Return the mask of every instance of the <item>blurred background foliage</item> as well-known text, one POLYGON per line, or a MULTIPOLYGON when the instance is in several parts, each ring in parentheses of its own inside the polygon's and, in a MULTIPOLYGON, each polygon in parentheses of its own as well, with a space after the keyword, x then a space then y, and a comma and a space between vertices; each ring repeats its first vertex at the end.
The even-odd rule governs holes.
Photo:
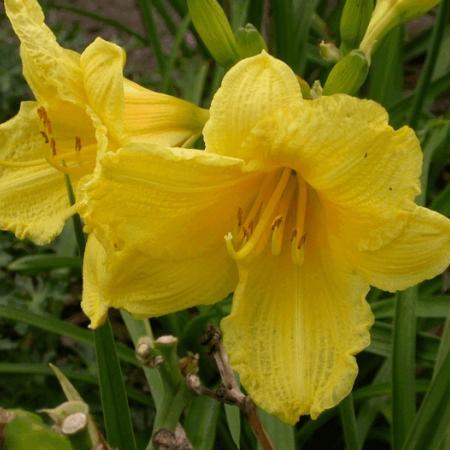
MULTIPOLYGON (((51 362, 62 369, 88 403, 98 423, 102 422, 93 343, 86 318, 79 309, 81 276, 72 227, 70 223, 62 236, 51 246, 37 248, 27 241, 17 241, 8 233, 0 232, 0 405, 5 408, 21 408, 32 411, 61 404, 65 398, 47 364, 51 362)), ((173 94, 208 107, 225 71, 215 64, 193 29, 184 0, 120 0, 102 1, 75 0, 71 2, 43 1, 47 21, 63 46, 80 51, 98 35, 118 43, 127 50, 126 76, 153 89, 173 94)), ((321 58, 317 45, 322 39, 339 45, 339 23, 344 1, 308 0, 267 2, 259 0, 224 0, 222 4, 234 28, 250 22, 263 32, 272 53, 289 63, 293 69, 311 84, 316 80, 324 81, 332 66, 321 58)), ((391 449, 393 424, 391 378, 395 296, 373 289, 369 297, 376 318, 370 347, 358 357, 360 372, 353 392, 358 448, 368 450, 391 449)), ((434 9, 427 15, 395 29, 388 34, 373 57, 369 78, 360 91, 360 97, 375 99, 387 108, 393 125, 405 125, 412 103, 412 96, 428 52, 435 21, 434 9)), ((447 14, 446 26, 416 132, 422 140, 428 177, 424 178, 425 204, 446 215, 450 214, 449 158, 450 102, 450 25, 447 14)), ((422 405, 438 363, 443 361, 449 352, 450 276, 448 272, 420 285, 416 313, 417 320, 415 377, 417 409, 422 405)), ((257 445, 249 426, 239 415, 236 407, 222 405, 210 399, 197 397, 185 412, 181 421, 196 449, 255 449, 257 445)), ((200 353, 200 377, 211 387, 218 382, 217 370, 199 340, 208 324, 218 324, 230 308, 230 298, 214 306, 202 307, 151 320, 155 336, 173 334, 179 338, 179 354, 200 353)), ((338 407, 324 412, 315 422, 303 417, 295 427, 290 427, 265 414, 263 419, 277 449, 347 449, 338 407)), ((131 339, 119 313, 114 310, 112 318, 129 395, 138 448, 145 448, 152 430, 155 408, 144 373, 133 358, 131 339)), ((32 97, 22 77, 18 45, 1 5, 0 10, 0 120, 4 121, 16 114, 20 101, 32 97)), ((424 420, 450 423, 450 406, 437 406, 424 420)), ((425 448, 416 442, 416 450, 450 449, 450 440, 437 443, 432 439, 425 448)), ((438 395, 450 398, 448 382, 438 395)))

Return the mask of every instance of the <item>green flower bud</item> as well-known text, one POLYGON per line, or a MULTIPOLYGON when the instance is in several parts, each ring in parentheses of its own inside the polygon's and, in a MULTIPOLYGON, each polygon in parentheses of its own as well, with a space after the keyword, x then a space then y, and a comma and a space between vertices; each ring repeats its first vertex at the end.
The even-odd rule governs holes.
POLYGON ((358 48, 360 42, 363 37, 369 23, 374 4, 374 0, 346 0, 340 22, 341 50, 344 55, 353 49, 358 48))
POLYGON ((391 29, 400 24, 410 20, 415 17, 422 15, 438 4, 440 0, 378 0, 375 8, 373 12, 366 32, 359 48, 367 55, 370 56, 380 41, 391 29))
POLYGON ((228 67, 237 62, 240 58, 237 42, 229 22, 222 8, 216 0, 187 0, 188 8, 194 25, 202 40, 215 60, 224 67, 228 67))
POLYGON ((236 33, 236 37, 239 53, 241 58, 245 58, 259 54, 263 50, 267 50, 266 44, 262 36, 259 32, 253 25, 249 23, 244 27, 239 28, 236 33))
POLYGON ((366 79, 369 69, 370 62, 366 55, 362 52, 358 50, 353 50, 338 62, 333 68, 327 78, 323 91, 323 95, 329 95, 337 93, 355 94, 363 84, 366 79))

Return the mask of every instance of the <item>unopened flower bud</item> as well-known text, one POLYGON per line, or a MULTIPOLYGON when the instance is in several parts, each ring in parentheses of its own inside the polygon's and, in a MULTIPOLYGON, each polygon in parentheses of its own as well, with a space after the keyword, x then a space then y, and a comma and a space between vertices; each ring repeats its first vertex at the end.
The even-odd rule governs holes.
POLYGON ((224 67, 229 67, 235 63, 240 59, 237 42, 228 20, 222 8, 216 0, 187 0, 189 11, 194 25, 203 42, 217 62, 224 67))
POLYGON ((355 94, 366 80, 369 69, 369 61, 365 54, 358 50, 354 50, 349 53, 336 64, 331 71, 326 81, 323 92, 324 95, 331 95, 337 93, 355 94))
POLYGON ((364 35, 370 20, 374 5, 374 0, 346 0, 342 14, 340 24, 341 48, 342 54, 345 55, 352 50, 358 48, 360 42, 364 35))
POLYGON ((370 57, 374 50, 381 40, 391 29, 400 24, 410 20, 415 17, 425 14, 430 9, 438 4, 440 0, 378 0, 372 15, 366 32, 359 48, 370 57))
POLYGON ((266 44, 262 36, 256 28, 252 24, 248 24, 244 27, 239 28, 236 34, 236 38, 240 57, 245 58, 253 56, 259 54, 263 50, 267 50, 266 44))

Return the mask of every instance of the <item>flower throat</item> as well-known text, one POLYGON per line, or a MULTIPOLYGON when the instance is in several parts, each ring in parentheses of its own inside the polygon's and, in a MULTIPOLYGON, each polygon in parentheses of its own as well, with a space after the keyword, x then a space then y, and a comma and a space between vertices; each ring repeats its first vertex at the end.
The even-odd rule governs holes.
POLYGON ((293 263, 302 264, 304 256, 304 243, 306 238, 305 227, 305 218, 307 202, 307 186, 303 179, 293 170, 286 167, 266 175, 257 196, 246 212, 240 207, 237 212, 237 224, 234 231, 229 233, 225 237, 228 251, 234 259, 239 260, 260 254, 270 242, 271 253, 278 256, 285 245, 290 245, 293 263))

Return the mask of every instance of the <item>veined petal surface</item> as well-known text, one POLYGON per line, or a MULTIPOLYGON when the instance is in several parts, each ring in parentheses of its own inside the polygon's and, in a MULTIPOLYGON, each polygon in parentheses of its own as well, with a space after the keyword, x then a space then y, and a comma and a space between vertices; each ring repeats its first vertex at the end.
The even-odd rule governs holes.
POLYGON ((178 311, 201 304, 214 303, 223 298, 233 290, 237 281, 237 270, 223 254, 223 238, 217 247, 200 256, 177 261, 153 258, 138 249, 126 249, 107 255, 103 246, 94 235, 90 233, 83 268, 83 297, 81 306, 91 321, 91 327, 96 328, 102 324, 106 317, 108 307, 123 308, 137 317, 153 317, 178 311))
POLYGON ((123 135, 124 131, 124 84, 123 69, 126 57, 124 50, 120 47, 98 37, 93 43, 88 46, 82 54, 80 59, 80 63, 83 75, 84 86, 88 102, 93 111, 97 114, 112 136, 118 143, 124 139, 123 135))
POLYGON ((207 151, 215 153, 243 158, 240 148, 250 131, 260 120, 284 105, 298 102, 301 98, 300 86, 294 73, 285 63, 272 57, 264 51, 259 55, 245 59, 236 64, 225 76, 221 86, 215 95, 210 108, 210 118, 204 129, 204 138, 207 151))
POLYGON ((5 7, 6 13, 10 20, 15 32, 21 41, 21 54, 23 65, 24 75, 39 102, 48 102, 57 98, 70 102, 81 103, 85 101, 84 92, 78 54, 69 50, 66 50, 59 46, 53 33, 44 23, 44 15, 37 1, 33 0, 5 0, 5 7))
POLYGON ((40 127, 37 111, 37 105, 33 102, 23 102, 19 114, 7 122, 0 125, 0 212, 0 229, 12 231, 20 238, 29 238, 39 244, 45 244, 51 241, 62 230, 65 220, 74 212, 69 204, 64 178, 64 174, 51 167, 44 157, 46 150, 46 144, 39 131, 40 127))
POLYGON ((125 93, 125 129, 132 142, 150 141, 156 144, 171 146, 185 146, 191 144, 201 134, 203 127, 209 116, 208 111, 189 102, 171 96, 146 89, 133 82, 126 80, 124 85, 125 93))
POLYGON ((405 225, 411 211, 415 208, 414 200, 420 191, 419 182, 422 160, 419 142, 413 131, 407 127, 395 130, 389 126, 386 111, 375 102, 357 99, 346 95, 334 95, 313 100, 303 100, 296 106, 283 107, 270 116, 262 120, 252 130, 242 148, 242 153, 247 160, 260 159, 260 165, 282 165, 294 168, 329 206, 328 220, 334 223, 335 233, 347 238, 363 250, 372 250, 380 247, 397 236, 405 225))
POLYGON ((370 344, 369 329, 373 321, 369 305, 364 301, 369 285, 354 272, 340 251, 326 222, 325 212, 315 196, 310 200, 306 226, 305 256, 303 264, 299 265, 292 261, 290 252, 285 250, 277 257, 267 251, 254 259, 239 262, 239 283, 235 293, 231 315, 222 321, 225 347, 229 354, 232 366, 239 374, 243 385, 257 404, 270 413, 276 415, 286 422, 294 424, 302 414, 310 414, 314 419, 325 409, 333 407, 350 392, 358 370, 354 355, 370 344))
POLYGON ((450 220, 434 211, 418 206, 410 215, 407 224, 399 236, 384 246, 374 251, 352 251, 349 256, 357 271, 363 275, 370 284, 387 291, 401 290, 437 275, 445 270, 450 263, 450 220))
POLYGON ((236 281, 234 264, 227 254, 224 237, 236 224, 239 206, 249 204, 256 194, 261 175, 246 172, 243 161, 206 153, 198 150, 167 148, 154 145, 131 144, 115 153, 108 153, 101 161, 99 169, 92 179, 82 186, 83 195, 79 208, 89 231, 94 233, 104 247, 107 257, 107 269, 108 287, 103 287, 104 303, 122 307, 136 314, 157 315, 196 304, 218 301, 233 290, 236 281))

